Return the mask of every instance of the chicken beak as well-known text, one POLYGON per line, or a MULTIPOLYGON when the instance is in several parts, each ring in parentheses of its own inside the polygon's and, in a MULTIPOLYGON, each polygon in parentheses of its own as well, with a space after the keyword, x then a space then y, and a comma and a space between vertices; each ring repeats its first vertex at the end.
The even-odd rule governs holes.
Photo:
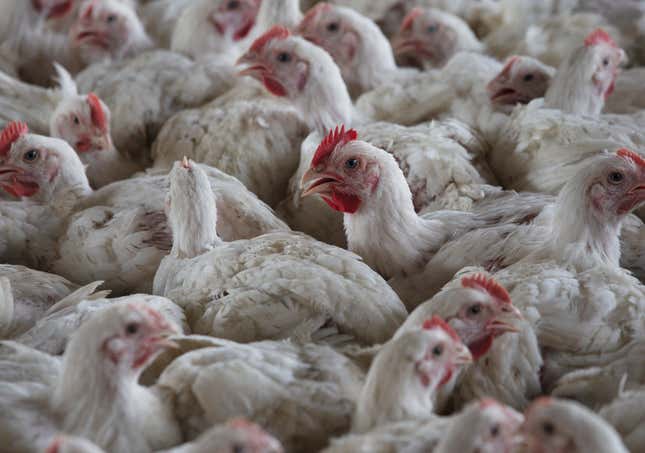
POLYGON ((473 358, 471 353, 467 346, 462 344, 459 348, 455 357, 454 362, 455 365, 465 365, 473 362, 473 358))
POLYGON ((520 328, 515 324, 519 321, 523 320, 524 318, 520 311, 517 308, 510 304, 505 304, 500 314, 491 320, 486 326, 487 329, 491 334, 498 335, 509 332, 519 332, 520 328))
POLYGON ((18 173, 22 173, 22 169, 21 168, 10 165, 3 165, 1 166, 0 167, 0 182, 5 181, 11 181, 12 177, 18 173))
POLYGON ((302 192, 302 197, 304 197, 315 194, 330 194, 333 186, 340 182, 338 176, 330 173, 320 172, 314 168, 310 168, 302 177, 300 185, 302 192))

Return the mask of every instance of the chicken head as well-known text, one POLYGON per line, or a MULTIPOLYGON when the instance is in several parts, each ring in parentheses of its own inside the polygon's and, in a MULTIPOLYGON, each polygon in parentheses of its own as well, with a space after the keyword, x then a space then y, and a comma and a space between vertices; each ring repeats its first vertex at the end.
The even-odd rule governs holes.
POLYGON ((212 12, 208 15, 208 19, 219 34, 223 36, 231 37, 234 41, 238 41, 246 37, 255 24, 255 21, 260 4, 260 0, 222 0, 212 12))
POLYGON ((92 63, 108 58, 121 58, 134 48, 148 46, 149 39, 141 22, 135 11, 129 3, 116 0, 88 0, 80 7, 77 19, 71 27, 69 34, 70 43, 73 48, 78 48, 84 61, 88 63, 92 63))
POLYGON ((392 46, 396 56, 406 65, 422 67, 440 67, 456 52, 458 44, 458 35, 456 30, 443 20, 443 14, 433 9, 414 8, 407 15, 402 22, 399 32, 392 38, 392 46))
POLYGON ((61 181, 80 181, 80 185, 85 185, 89 188, 83 165, 73 149, 64 141, 60 139, 30 134, 25 123, 13 122, 6 126, 0 135, 0 187, 15 197, 31 197, 39 201, 47 201, 61 181))
POLYGON ((499 74, 487 84, 487 90, 491 103, 498 105, 506 105, 513 106, 517 104, 525 104, 536 98, 543 97, 547 90, 555 70, 536 59, 524 56, 511 56, 507 60, 499 74))

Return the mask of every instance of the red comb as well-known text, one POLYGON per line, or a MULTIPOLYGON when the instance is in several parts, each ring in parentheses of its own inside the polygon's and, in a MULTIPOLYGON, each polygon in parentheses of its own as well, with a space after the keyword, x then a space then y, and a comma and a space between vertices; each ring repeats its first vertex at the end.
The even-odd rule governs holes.
POLYGON ((415 7, 406 15, 401 24, 400 31, 403 31, 408 29, 412 27, 414 20, 423 13, 423 10, 419 7, 415 7))
POLYGON ((631 150, 624 148, 620 148, 616 153, 618 156, 626 158, 631 160, 640 167, 645 167, 645 160, 642 156, 635 152, 631 150))
POLYGON ((13 143, 23 135, 27 134, 29 131, 28 126, 24 123, 15 121, 10 123, 4 128, 0 134, 0 155, 6 155, 9 151, 13 143))
POLYGON ((520 58, 519 56, 511 56, 506 62, 499 75, 503 75, 508 76, 510 72, 512 67, 520 58))
POLYGON ((458 341, 462 341, 458 335, 451 326, 447 323, 439 316, 435 315, 430 319, 424 321, 422 328, 425 330, 429 330, 433 329, 438 328, 445 331, 453 340, 458 341))
POLYGON ((589 34, 585 39, 584 43, 586 47, 597 45, 601 43, 609 44, 614 47, 618 47, 614 41, 611 37, 605 30, 598 28, 589 34))
POLYGON ((314 19, 318 16, 318 14, 324 11, 330 10, 333 6, 326 2, 321 2, 310 8, 304 16, 301 22, 298 27, 299 30, 303 30, 312 23, 314 19))
POLYGON ((283 26, 276 25, 267 31, 262 35, 255 40, 251 46, 250 50, 256 53, 260 52, 269 41, 276 39, 280 40, 285 39, 290 36, 289 30, 283 26))
POLYGON ((483 289, 491 296, 505 303, 511 303, 510 296, 506 289, 491 277, 488 277, 482 273, 468 276, 462 278, 461 282, 463 287, 477 289, 483 289))
POLYGON ((322 140, 318 147, 312 160, 312 166, 316 166, 326 157, 333 152, 334 149, 339 145, 343 145, 353 140, 357 140, 357 133, 353 128, 346 131, 344 125, 339 128, 338 126, 333 130, 331 130, 327 136, 322 140))
POLYGON ((107 131, 107 122, 105 114, 98 96, 91 92, 87 96, 87 100, 90 107, 92 123, 102 131, 105 132, 107 131))

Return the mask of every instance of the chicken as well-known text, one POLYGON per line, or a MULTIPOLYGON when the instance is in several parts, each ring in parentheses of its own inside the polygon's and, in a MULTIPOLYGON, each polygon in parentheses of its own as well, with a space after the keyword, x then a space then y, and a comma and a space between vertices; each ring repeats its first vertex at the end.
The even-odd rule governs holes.
MULTIPOLYGON (((47 310, 30 329, 23 334, 12 338, 15 341, 48 354, 57 355, 63 354, 71 337, 79 327, 96 313, 108 307, 120 304, 128 304, 132 296, 106 299, 108 291, 98 292, 94 291, 101 282, 96 282, 81 288, 58 302, 47 310)), ((174 324, 182 332, 187 332, 188 328, 182 309, 168 299, 156 296, 144 295, 135 295, 140 301, 160 312, 163 316, 174 324)))
POLYGON ((72 25, 69 31, 70 45, 72 49, 77 49, 81 59, 86 65, 108 59, 114 59, 119 60, 136 54, 151 47, 152 43, 145 30, 141 21, 132 5, 129 1, 115 0, 86 0, 80 7, 77 19, 72 25))
POLYGON ((567 372, 602 365, 612 353, 614 361, 629 350, 624 347, 641 336, 645 329, 645 286, 619 266, 620 255, 619 232, 626 215, 645 201, 645 160, 636 153, 621 149, 617 154, 599 155, 576 175, 577 183, 567 184, 560 193, 555 206, 554 221, 547 239, 524 259, 496 273, 496 279, 507 288, 515 305, 525 312, 532 311, 534 325, 544 360, 543 385, 548 389, 567 372))
POLYGON ((375 88, 385 82, 400 82, 416 74, 414 70, 397 67, 391 47, 387 39, 373 21, 349 8, 337 6, 324 2, 318 4, 308 12, 298 27, 298 31, 304 38, 325 49, 331 55, 341 71, 342 76, 352 97, 356 97, 360 94, 371 89, 375 88))
POLYGON ((349 249, 360 255, 366 263, 390 281, 410 309, 430 297, 461 268, 477 260, 483 265, 490 265, 489 258, 494 259, 505 235, 523 223, 526 216, 534 217, 535 204, 542 205, 542 197, 533 195, 519 196, 513 193, 501 194, 497 204, 493 201, 477 208, 475 213, 454 211, 415 212, 412 194, 400 168, 393 156, 357 138, 357 131, 341 128, 331 132, 318 148, 309 169, 302 177, 303 198, 317 193, 332 209, 344 213, 344 223, 349 249), (490 234, 476 230, 506 223, 510 224, 490 234), (442 253, 440 260, 433 257, 452 241, 454 253, 442 253), (481 251, 480 255, 463 252, 470 249, 481 251))
POLYGON ((437 411, 442 413, 459 408, 469 401, 486 396, 492 397, 517 409, 524 409, 532 398, 541 394, 540 375, 542 360, 536 337, 531 325, 512 304, 508 291, 487 274, 460 273, 460 277, 447 285, 430 300, 416 308, 397 332, 396 336, 419 326, 427 319, 434 315, 442 317, 456 332, 472 354, 474 363, 460 372, 453 386, 447 386, 437 394, 435 401, 437 411))
POLYGON ((357 402, 352 424, 352 433, 364 433, 385 424, 411 419, 426 417, 433 413, 433 399, 434 393, 450 382, 454 374, 463 366, 472 361, 472 356, 454 331, 439 316, 425 321, 421 327, 414 330, 407 331, 385 344, 380 350, 374 359, 357 402))
MULTIPOLYGON (((152 153, 155 168, 170 170, 174 162, 185 156, 213 166, 238 178, 250 190, 269 205, 274 206, 284 197, 291 174, 296 170, 298 162, 298 149, 307 132, 305 125, 294 108, 287 103, 267 95, 252 81, 241 79, 235 88, 225 95, 197 109, 185 110, 175 115, 166 122, 153 146, 152 153)), ((284 20, 290 20, 298 1, 288 0, 273 5, 268 2, 259 11, 256 25, 249 34, 250 38, 269 28, 281 12, 284 20)), ((258 38, 250 47, 249 51, 254 52, 262 47, 264 42, 258 38)))
POLYGON ((291 335, 313 335, 322 328, 337 327, 339 333, 351 336, 359 343, 369 345, 387 340, 401 324, 407 313, 397 296, 381 278, 353 254, 341 249, 321 243, 300 234, 290 233, 269 233, 250 240, 223 242, 215 230, 218 214, 206 176, 200 168, 186 161, 175 164, 171 174, 171 185, 168 198, 170 223, 173 234, 173 247, 169 255, 162 260, 154 280, 154 293, 168 297, 185 308, 193 332, 244 342, 287 337, 291 335))
POLYGON ((555 69, 529 57, 511 56, 506 61, 501 71, 488 83, 486 87, 492 105, 513 107, 517 104, 526 104, 533 100, 544 96, 556 71, 555 69))
POLYGON ((0 267, 0 278, 6 278, 4 300, 0 298, 3 308, 3 327, 0 331, 0 338, 10 338, 26 331, 35 323, 50 306, 76 290, 78 286, 67 280, 56 275, 30 269, 26 267, 3 264, 0 267), (7 306, 11 312, 5 311, 7 306))
POLYGON ((393 37, 392 44, 398 60, 409 65, 429 69, 444 66, 453 55, 459 51, 484 52, 484 47, 466 23, 457 16, 432 8, 425 9, 421 8, 414 8, 404 19, 398 34, 393 37))
POLYGON ((138 165, 120 154, 112 142, 110 131, 110 110, 93 92, 83 96, 79 94, 75 83, 66 70, 60 66, 56 65, 59 87, 55 90, 25 84, 0 72, 0 102, 1 116, 8 121, 25 121, 33 131, 65 140, 78 152, 82 162, 87 166, 86 171, 92 187, 98 188, 114 181, 126 178, 141 169, 138 165), (34 105, 38 105, 38 109, 34 109, 34 105))
MULTIPOLYGON (((210 337, 201 337, 202 346, 178 357, 166 367, 153 388, 166 398, 180 422, 185 439, 191 440, 214 424, 222 423, 232 417, 243 417, 257 423, 282 442, 286 451, 316 451, 325 446, 329 437, 342 434, 349 428, 353 408, 364 379, 364 373, 347 358, 329 347, 310 343, 302 345, 289 342, 264 341, 247 345, 210 337)), ((200 337, 177 337, 174 341, 180 344, 198 341, 200 337)))
POLYGON ((254 27, 257 14, 261 4, 260 0, 222 0, 214 2, 213 0, 199 0, 184 9, 178 19, 173 32, 170 45, 171 50, 185 54, 195 58, 202 57, 210 53, 223 53, 230 52, 239 42, 245 38, 254 27))
POLYGON ((79 327, 71 339, 62 360, 13 342, 0 342, 0 361, 2 365, 0 393, 0 419, 0 438, 6 452, 43 451, 54 434, 60 431, 84 437, 110 451, 139 452, 173 446, 181 440, 181 434, 172 417, 155 391, 139 385, 137 380, 143 368, 163 349, 173 345, 165 337, 178 331, 159 312, 133 297, 129 303, 116 305, 97 313, 79 327))
POLYGON ((547 398, 542 398, 535 401, 525 414, 526 419, 522 430, 525 434, 528 446, 525 451, 529 453, 536 453, 545 451, 578 453, 587 452, 629 453, 615 430, 600 417, 578 403, 547 398))
POLYGON ((183 11, 193 3, 193 0, 154 0, 139 6, 138 12, 145 29, 158 48, 169 49, 173 32, 177 22, 183 11))
MULTIPOLYGON (((168 183, 168 176, 148 176, 115 183, 93 192, 84 173, 83 166, 77 154, 62 140, 30 134, 24 124, 11 123, 0 136, 0 155, 2 159, 0 174, 0 187, 12 194, 27 197, 26 201, 0 204, 0 209, 7 217, 0 216, 6 244, 0 242, 2 257, 12 263, 28 264, 41 269, 45 268, 79 283, 87 283, 102 279, 106 282, 105 287, 118 295, 135 291, 150 292, 155 271, 161 259, 171 249, 172 239, 164 216, 164 201, 168 183)), ((236 180, 214 169, 207 169, 221 215, 218 228, 225 239, 249 238, 273 230, 288 229, 285 224, 277 219, 269 208, 251 194, 236 180)))
POLYGON ((332 441, 332 445, 323 453, 394 453, 398 451, 413 452, 430 451, 444 453, 459 451, 468 451, 473 448, 478 448, 482 452, 492 453, 502 451, 510 451, 518 442, 518 429, 523 421, 523 415, 488 398, 471 404, 461 412, 451 417, 442 417, 432 416, 383 425, 365 434, 350 434, 332 441), (469 430, 463 430, 466 425, 469 430))

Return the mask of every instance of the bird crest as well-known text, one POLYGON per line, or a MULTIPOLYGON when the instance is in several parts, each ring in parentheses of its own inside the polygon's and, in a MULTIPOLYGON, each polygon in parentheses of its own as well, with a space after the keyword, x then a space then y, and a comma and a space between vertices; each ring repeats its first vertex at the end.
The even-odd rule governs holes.
POLYGON ((511 303, 510 295, 504 287, 492 278, 480 273, 477 274, 463 277, 461 281, 462 287, 467 288, 482 289, 488 293, 492 297, 505 303, 511 303))
POLYGON ((431 330, 437 328, 442 330, 450 336, 453 340, 457 341, 461 341, 460 338, 453 328, 440 317, 435 315, 430 319, 425 320, 422 326, 423 330, 431 330))
POLYGON ((639 154, 633 151, 626 148, 621 148, 615 153, 619 156, 633 161, 636 165, 640 167, 645 168, 645 159, 639 154))
POLYGON ((280 40, 285 39, 290 36, 290 31, 283 26, 276 25, 267 31, 253 42, 250 48, 251 51, 257 53, 261 51, 265 47, 267 43, 275 39, 280 40))
POLYGON ((97 95, 91 92, 87 96, 87 101, 89 105, 91 113, 91 119, 93 124, 102 131, 105 132, 107 131, 107 121, 105 113, 101 105, 101 103, 97 95))
POLYGON ((353 140, 357 140, 357 133, 353 128, 346 131, 344 125, 337 127, 329 132, 327 136, 322 140, 317 149, 312 160, 312 165, 316 166, 326 157, 331 154, 338 145, 343 145, 353 140))
POLYGON ((21 137, 29 132, 28 126, 23 122, 13 121, 4 128, 0 134, 0 155, 7 155, 13 143, 21 137))
POLYGON ((597 45, 603 43, 607 44, 613 47, 618 47, 614 41, 611 37, 604 29, 598 28, 589 34, 585 39, 584 44, 588 47, 597 45))

